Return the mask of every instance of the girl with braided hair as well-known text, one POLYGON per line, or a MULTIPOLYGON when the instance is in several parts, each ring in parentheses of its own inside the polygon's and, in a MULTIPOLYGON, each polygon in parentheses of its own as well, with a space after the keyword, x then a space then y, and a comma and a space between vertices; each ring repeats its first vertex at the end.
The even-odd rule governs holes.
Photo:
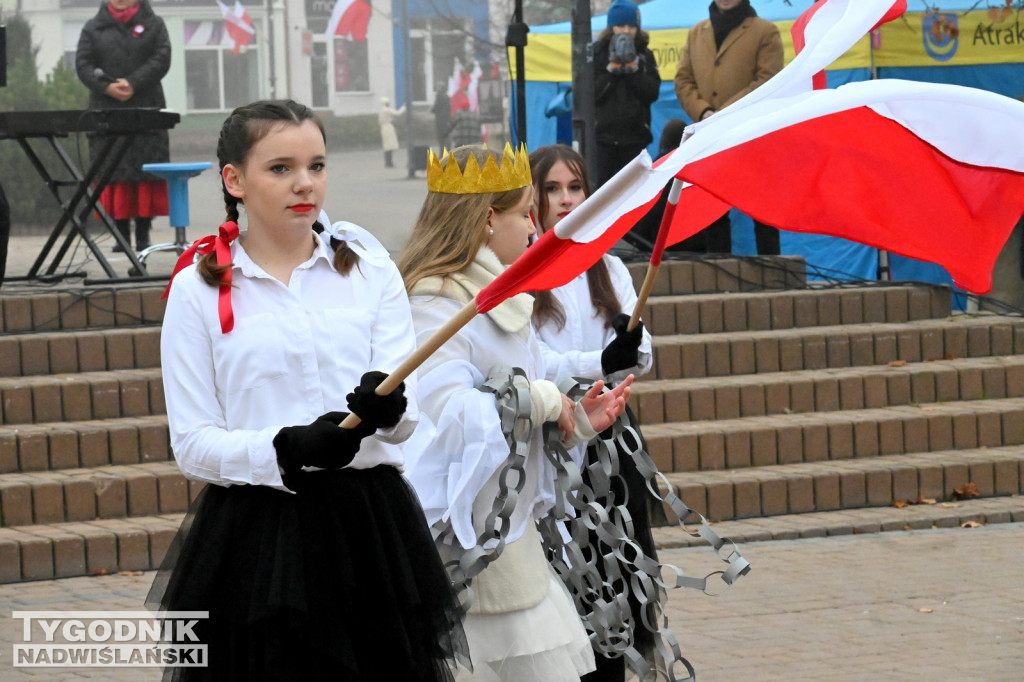
POLYGON ((208 668, 167 668, 167 678, 224 680, 285 679, 367 681, 450 680, 450 661, 464 646, 456 596, 441 563, 416 496, 402 476, 403 457, 398 445, 412 433, 418 420, 414 391, 377 395, 373 389, 415 348, 409 306, 399 273, 382 247, 367 239, 354 246, 322 240, 312 228, 326 195, 327 176, 324 128, 309 108, 291 101, 260 101, 235 109, 223 124, 217 149, 227 216, 218 236, 201 240, 183 255, 172 279, 161 337, 161 357, 171 445, 180 469, 188 478, 206 483, 187 515, 150 592, 149 603, 171 611, 209 611, 194 629, 200 643, 208 645, 208 668), (350 411, 362 419, 356 428, 338 428, 350 411), (240 204, 245 210, 247 229, 239 234, 240 204))

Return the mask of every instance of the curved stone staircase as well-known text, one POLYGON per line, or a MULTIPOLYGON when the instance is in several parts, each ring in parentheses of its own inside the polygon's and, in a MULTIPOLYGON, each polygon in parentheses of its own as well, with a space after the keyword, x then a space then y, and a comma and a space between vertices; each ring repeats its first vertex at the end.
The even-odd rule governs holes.
MULTIPOLYGON (((1024 318, 1004 316, 950 316, 950 291, 928 286, 808 287, 800 258, 665 261, 644 318, 655 337, 655 370, 636 384, 632 399, 655 461, 684 500, 714 522, 719 534, 742 541, 1024 519, 1021 493, 1024 452, 1024 318)), ((160 287, 98 288, 58 292, 2 292, 0 309, 0 583, 157 568, 188 505, 202 487, 181 477, 170 453, 159 363, 160 287)), ((662 545, 699 543, 674 526, 656 529, 662 545)), ((639 286, 645 265, 630 265, 639 286)))

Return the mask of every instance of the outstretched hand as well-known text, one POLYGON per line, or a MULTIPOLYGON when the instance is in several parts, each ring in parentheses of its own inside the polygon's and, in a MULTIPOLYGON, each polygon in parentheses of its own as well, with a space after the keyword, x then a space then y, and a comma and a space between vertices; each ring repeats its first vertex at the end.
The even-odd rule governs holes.
POLYGON ((612 389, 603 393, 605 385, 603 381, 599 380, 588 390, 580 402, 586 413, 593 429, 600 433, 612 425, 625 410, 634 377, 631 373, 620 383, 612 389))

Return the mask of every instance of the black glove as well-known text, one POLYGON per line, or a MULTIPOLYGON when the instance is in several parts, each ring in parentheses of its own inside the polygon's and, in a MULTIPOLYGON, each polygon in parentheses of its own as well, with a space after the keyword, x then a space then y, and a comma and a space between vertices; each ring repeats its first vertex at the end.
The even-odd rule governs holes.
POLYGON ((338 427, 340 423, 349 415, 345 412, 335 411, 322 415, 309 425, 283 427, 272 441, 277 453, 277 460, 286 475, 298 472, 304 465, 328 469, 335 469, 343 467, 350 463, 359 449, 362 438, 373 433, 375 429, 362 423, 351 429, 338 427))
POLYGON ((362 376, 359 386, 346 396, 348 406, 351 412, 359 416, 364 424, 371 426, 373 430, 390 428, 395 426, 399 421, 407 406, 407 400, 404 394, 405 386, 403 381, 392 393, 385 395, 379 395, 374 391, 389 375, 379 371, 369 371, 362 376))
POLYGON ((617 335, 602 352, 601 359, 602 369, 606 375, 636 366, 640 360, 638 350, 642 339, 643 329, 642 321, 631 331, 625 331, 631 316, 624 313, 620 313, 612 318, 611 325, 617 335))

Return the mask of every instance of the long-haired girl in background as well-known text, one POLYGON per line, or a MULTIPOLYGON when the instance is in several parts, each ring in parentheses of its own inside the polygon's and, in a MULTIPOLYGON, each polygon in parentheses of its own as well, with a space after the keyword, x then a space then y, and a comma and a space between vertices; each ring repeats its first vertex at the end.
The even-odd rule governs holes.
MULTIPOLYGON (((554 290, 535 292, 533 319, 549 378, 569 376, 595 381, 604 379, 610 386, 627 374, 641 375, 650 371, 652 364, 651 338, 641 321, 633 331, 626 328, 637 298, 630 273, 618 257, 607 254, 584 273, 554 290)), ((536 149, 530 156, 538 230, 540 234, 552 228, 585 200, 590 194, 584 159, 566 145, 551 145, 536 149)), ((618 476, 611 478, 611 493, 603 503, 625 504, 633 523, 636 540, 647 556, 656 560, 657 556, 652 534, 646 482, 629 456, 620 456, 618 476)), ((625 680, 625 660, 622 656, 608 657, 597 651, 597 670, 584 678, 587 682, 625 680)), ((653 636, 643 625, 640 601, 630 592, 629 599, 634 625, 634 644, 649 660, 653 652, 653 636)), ((583 475, 584 485, 592 485, 589 466, 602 467, 597 440, 588 444, 583 475)), ((602 545, 596 533, 591 533, 590 544, 611 554, 607 545, 602 545)), ((598 565, 602 579, 609 580, 609 574, 602 563, 598 565)), ((627 415, 639 435, 632 412, 627 410, 627 415)), ((627 575, 630 567, 623 565, 615 569, 627 575)), ((653 611, 647 614, 648 623, 652 620, 653 611)))

